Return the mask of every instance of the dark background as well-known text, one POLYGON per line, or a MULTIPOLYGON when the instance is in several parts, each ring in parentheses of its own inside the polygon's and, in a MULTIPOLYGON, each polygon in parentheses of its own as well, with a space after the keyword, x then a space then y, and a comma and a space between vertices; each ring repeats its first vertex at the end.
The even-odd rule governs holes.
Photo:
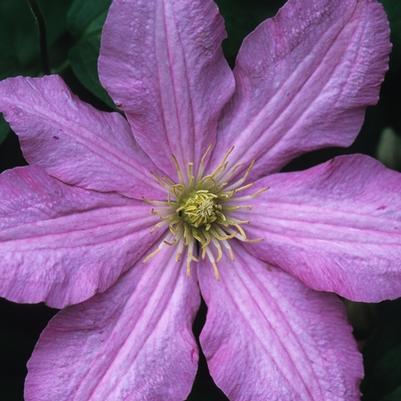
MULTIPOLYGON (((96 68, 101 28, 111 0, 0 0, 0 79, 10 76, 23 75, 42 75, 49 72, 61 74, 73 91, 83 99, 104 110, 110 110, 115 106, 99 84, 96 68)), ((350 319, 365 359, 366 378, 362 384, 363 401, 401 401, 401 300, 373 305, 347 303, 350 319)), ((400 0, 382 0, 390 19, 394 46, 390 68, 383 87, 380 104, 368 110, 366 121, 361 133, 356 142, 350 149, 332 149, 307 155, 293 162, 287 169, 303 169, 326 160, 338 154, 360 152, 376 157, 393 169, 401 170, 401 4, 400 0)), ((26 371, 25 366, 40 332, 56 311, 41 305, 18 305, 0 299, 0 401, 23 401, 23 384, 26 371)), ((232 65, 242 39, 265 18, 273 15, 285 0, 217 0, 226 21, 229 38, 224 45, 226 56, 232 65)), ((0 117, 0 171, 25 164, 15 135, 0 117)), ((202 356, 200 367, 194 388, 188 401, 212 401, 227 400, 214 385, 202 356)), ((194 326, 195 333, 199 333, 205 318, 204 306, 194 326)))

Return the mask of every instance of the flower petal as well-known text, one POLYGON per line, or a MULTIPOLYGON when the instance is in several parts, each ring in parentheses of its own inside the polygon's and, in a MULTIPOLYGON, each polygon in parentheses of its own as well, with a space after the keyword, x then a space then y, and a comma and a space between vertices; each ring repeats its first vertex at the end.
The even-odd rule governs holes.
POLYGON ((269 187, 268 191, 249 203, 254 209, 241 214, 241 218, 249 220, 248 233, 252 236, 264 238, 262 242, 250 245, 257 256, 294 274, 307 284, 318 290, 333 291, 352 300, 371 302, 395 298, 401 296, 401 175, 386 168, 378 162, 366 156, 356 155, 339 157, 303 172, 277 174, 258 181, 256 186, 269 187))
POLYGON ((102 194, 68 186, 50 177, 39 168, 33 167, 24 167, 7 171, 0 176, 0 296, 16 302, 31 303, 45 301, 48 305, 59 308, 86 300, 97 292, 104 292, 126 270, 132 267, 136 262, 150 248, 161 232, 151 232, 151 226, 158 221, 150 212, 150 207, 136 201, 110 194, 102 194))
POLYGON ((213 0, 113 0, 104 28, 99 63, 100 78, 118 106, 126 113, 138 142, 157 165, 173 178, 176 174, 171 158, 171 153, 176 156, 182 166, 191 160, 197 164, 208 146, 214 144, 217 124, 221 110, 231 96, 234 89, 234 80, 232 72, 224 58, 220 43, 225 37, 224 23, 213 0))
POLYGON ((183 401, 189 393, 197 370, 198 351, 192 332, 192 323, 200 301, 199 292, 195 279, 186 277, 184 267, 175 261, 175 253, 172 247, 161 252, 147 265, 141 263, 129 272, 110 290, 82 304, 68 308, 57 315, 44 331, 29 363, 25 394, 26 401, 143 401, 148 400, 183 401))
POLYGON ((244 167, 256 158, 256 165, 250 174, 254 177, 261 177, 272 171, 277 171, 291 160, 302 153, 329 146, 350 146, 361 127, 366 106, 375 104, 378 99, 380 85, 387 69, 390 49, 388 22, 381 4, 374 0, 288 0, 277 16, 261 24, 245 41, 238 56, 235 72, 237 87, 231 106, 223 120, 218 137, 218 143, 215 153, 215 161, 219 162, 222 154, 234 144, 235 148, 230 158, 231 163, 243 163, 244 167))
POLYGON ((202 266, 198 269, 202 294, 208 306, 206 324, 201 335, 201 346, 206 356, 211 374, 217 384, 231 401, 255 401, 278 400, 305 401, 335 401, 339 400, 356 401, 360 399, 358 385, 363 374, 362 359, 357 349, 341 303, 334 295, 314 292, 286 273, 263 263, 244 251, 238 243, 235 262, 221 264, 221 281, 215 280, 209 266, 202 266))
POLYGON ((0 110, 13 129, 19 136, 25 158, 29 163, 45 168, 48 173, 66 183, 104 192, 115 191, 139 199, 143 197, 160 197, 162 193, 148 172, 158 172, 153 164, 136 144, 128 124, 124 118, 117 113, 99 112, 91 106, 82 102, 71 93, 59 76, 47 76, 42 78, 12 78, 0 82, 0 110))

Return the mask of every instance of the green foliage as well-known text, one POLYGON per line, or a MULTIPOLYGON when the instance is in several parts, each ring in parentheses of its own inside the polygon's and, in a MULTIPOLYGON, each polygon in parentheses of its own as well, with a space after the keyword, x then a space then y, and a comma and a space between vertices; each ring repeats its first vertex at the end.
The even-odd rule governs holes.
POLYGON ((100 83, 97 72, 97 63, 99 51, 99 42, 100 38, 97 33, 93 33, 90 35, 86 35, 70 50, 69 59, 72 68, 76 76, 86 88, 107 105, 111 108, 115 107, 113 102, 105 90, 100 83))
POLYGON ((76 43, 71 49, 69 53, 69 61, 74 73, 83 86, 110 108, 115 108, 114 103, 101 85, 98 77, 97 62, 99 54, 101 29, 102 29, 111 0, 89 0, 83 3, 81 0, 75 0, 72 4, 67 17, 67 27, 69 31, 76 39, 76 43))
POLYGON ((235 60, 236 55, 244 37, 257 27, 256 26, 268 17, 272 16, 277 12, 278 8, 284 4, 285 0, 272 0, 268 1, 252 0, 242 1, 244 0, 216 0, 221 12, 225 18, 226 28, 228 33, 228 37, 224 44, 224 48, 226 56, 232 66, 235 60))
POLYGON ((378 306, 376 318, 369 333, 364 351, 366 378, 363 383, 362 388, 364 395, 363 401, 399 401, 401 398, 393 398, 400 393, 401 381, 401 321, 399 317, 401 314, 401 300, 393 302, 384 302, 378 306))
POLYGON ((100 33, 109 7, 111 3, 111 0, 88 0, 84 1, 80 0, 74 0, 67 14, 67 27, 70 33, 77 38, 82 38, 93 33, 100 33))
MULTIPOLYGON (((26 0, 2 0, 0 3, 0 37, 5 37, 9 40, 0 40, 0 47, 1 56, 0 61, 0 78, 18 75, 37 75, 43 73, 41 63, 41 52, 39 41, 38 27, 26 0)), ((56 46, 57 42, 65 31, 65 14, 69 4, 69 0, 39 0, 38 4, 44 16, 46 22, 47 38, 51 58, 56 46)))
POLYGON ((389 18, 391 29, 391 35, 393 46, 392 58, 393 68, 399 68, 401 64, 401 7, 399 2, 394 0, 380 0, 383 5, 389 18))
POLYGON ((377 151, 377 158, 390 168, 395 169, 401 171, 401 137, 397 135, 395 131, 390 128, 386 128, 382 133, 378 146, 377 151))
POLYGON ((0 40, 0 47, 1 56, 0 61, 0 78, 4 78, 8 76, 26 73, 38 72, 37 66, 34 61, 39 53, 39 46, 36 34, 37 34, 35 24, 30 11, 25 1, 5 0, 0 3, 0 37, 7 37, 8 41, 0 40))
POLYGON ((393 127, 397 133, 401 133, 401 121, 400 117, 401 103, 400 92, 401 94, 401 82, 400 78, 401 70, 401 5, 399 1, 391 0, 380 0, 384 7, 389 18, 391 30, 391 38, 393 45, 390 62, 390 68, 387 74, 382 91, 382 99, 380 109, 382 113, 383 121, 385 121, 387 126, 393 127))
POLYGON ((7 123, 6 123, 2 117, 0 117, 0 145, 9 133, 9 127, 7 123))
POLYGON ((401 399, 401 386, 400 386, 390 394, 389 394, 380 401, 400 401, 401 399))
MULTIPOLYGON (((33 76, 40 75, 44 73, 42 62, 40 45, 38 27, 31 10, 26 0, 0 0, 0 38, 7 38, 7 40, 0 40, 0 80, 11 76, 24 75, 33 76)), ((70 0, 38 0, 37 2, 42 12, 46 22, 47 41, 50 59, 55 63, 61 59, 62 61, 63 56, 59 42, 65 32, 65 18, 66 12, 70 4, 70 0)), ((4 140, 8 133, 9 129, 3 118, 0 118, 0 143, 4 140)))

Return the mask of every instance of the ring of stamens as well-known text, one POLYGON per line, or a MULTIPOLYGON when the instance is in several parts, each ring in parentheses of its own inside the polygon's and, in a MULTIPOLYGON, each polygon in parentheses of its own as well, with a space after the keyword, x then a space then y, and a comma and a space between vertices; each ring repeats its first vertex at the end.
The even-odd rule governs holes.
POLYGON ((189 276, 191 269, 191 262, 199 260, 199 256, 203 258, 208 258, 214 270, 215 276, 219 280, 220 274, 217 264, 226 252, 230 259, 234 260, 234 254, 229 241, 234 238, 246 242, 260 241, 260 239, 248 239, 243 226, 249 222, 234 217, 237 210, 251 207, 243 202, 259 195, 265 188, 247 196, 238 196, 239 193, 251 187, 253 183, 245 184, 254 163, 251 163, 242 178, 233 183, 229 182, 236 174, 240 165, 235 165, 227 170, 229 156, 234 148, 232 148, 226 153, 222 161, 211 174, 204 175, 205 165, 210 146, 202 158, 196 174, 194 174, 192 162, 188 163, 185 175, 174 155, 173 159, 177 172, 178 184, 165 177, 154 177, 168 192, 168 199, 164 201, 146 201, 155 206, 153 213, 159 216, 161 220, 157 227, 168 225, 169 232, 153 253, 146 256, 145 261, 152 257, 165 246, 177 245, 176 258, 178 262, 187 247, 186 271, 189 276))

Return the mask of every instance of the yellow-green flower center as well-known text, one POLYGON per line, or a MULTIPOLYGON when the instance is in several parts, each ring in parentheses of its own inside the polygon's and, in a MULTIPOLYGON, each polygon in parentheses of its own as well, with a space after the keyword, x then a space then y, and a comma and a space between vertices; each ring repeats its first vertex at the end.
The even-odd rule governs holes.
POLYGON ((203 189, 191 192, 188 197, 184 199, 176 210, 178 215, 194 228, 204 228, 205 230, 209 230, 212 224, 223 217, 222 210, 222 205, 219 203, 218 196, 208 190, 201 190, 203 189))

